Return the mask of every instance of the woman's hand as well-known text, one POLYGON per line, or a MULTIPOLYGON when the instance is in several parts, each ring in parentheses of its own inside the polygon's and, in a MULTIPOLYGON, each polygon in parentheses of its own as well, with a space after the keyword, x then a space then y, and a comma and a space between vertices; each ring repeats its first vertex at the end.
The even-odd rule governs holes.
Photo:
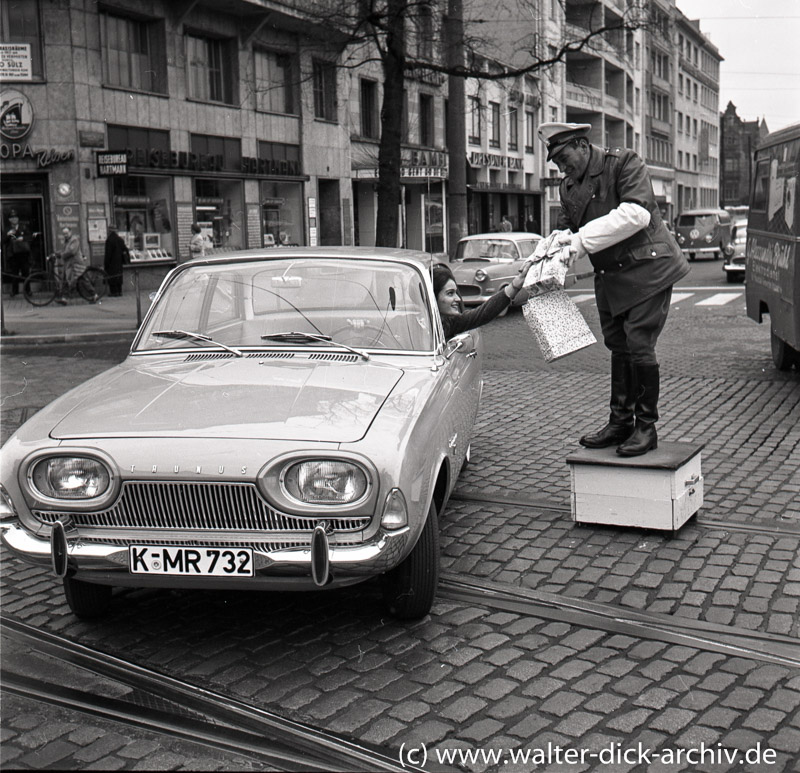
POLYGON ((533 259, 529 259, 525 261, 518 274, 506 288, 506 293, 511 300, 513 300, 522 288, 529 269, 534 263, 533 259))

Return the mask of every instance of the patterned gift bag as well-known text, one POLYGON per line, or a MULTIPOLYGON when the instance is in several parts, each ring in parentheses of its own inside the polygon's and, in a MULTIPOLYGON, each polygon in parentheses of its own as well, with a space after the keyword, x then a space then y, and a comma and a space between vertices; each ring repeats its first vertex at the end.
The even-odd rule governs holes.
POLYGON ((536 261, 531 267, 522 286, 529 291, 529 300, 522 306, 525 319, 536 339, 545 360, 549 362, 595 343, 596 339, 576 306, 563 289, 567 271, 566 258, 570 246, 558 244, 558 238, 562 232, 556 231, 539 243, 533 257, 536 261))

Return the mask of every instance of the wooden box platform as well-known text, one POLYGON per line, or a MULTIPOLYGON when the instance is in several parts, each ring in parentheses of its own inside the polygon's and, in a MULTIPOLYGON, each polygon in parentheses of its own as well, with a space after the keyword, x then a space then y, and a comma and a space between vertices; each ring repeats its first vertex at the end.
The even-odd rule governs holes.
POLYGON ((628 458, 617 455, 615 447, 600 449, 583 449, 566 457, 571 473, 571 495, 572 517, 575 522, 676 531, 703 505, 703 479, 701 469, 701 444, 660 441, 658 448, 641 456, 628 458))

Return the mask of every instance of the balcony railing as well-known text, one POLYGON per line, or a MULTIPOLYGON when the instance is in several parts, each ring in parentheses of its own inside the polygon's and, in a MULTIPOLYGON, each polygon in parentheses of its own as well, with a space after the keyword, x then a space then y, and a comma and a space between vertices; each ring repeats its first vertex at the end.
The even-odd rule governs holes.
POLYGON ((591 87, 568 83, 566 88, 567 96, 567 101, 575 106, 583 106, 597 111, 602 110, 603 100, 603 95, 600 90, 591 87))

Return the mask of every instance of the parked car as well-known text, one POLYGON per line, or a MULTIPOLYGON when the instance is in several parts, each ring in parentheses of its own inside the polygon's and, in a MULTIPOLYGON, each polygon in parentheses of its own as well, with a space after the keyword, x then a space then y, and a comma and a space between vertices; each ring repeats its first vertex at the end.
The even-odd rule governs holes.
MULTIPOLYGON (((503 287, 509 284, 518 273, 524 262, 534 251, 537 244, 543 237, 537 233, 519 232, 503 232, 471 235, 463 238, 458 243, 453 261, 450 266, 457 283, 458 289, 465 306, 473 306, 481 304, 503 287)), ((519 298, 511 305, 521 305, 527 297, 520 293, 519 298)))
POLYGON ((727 256, 723 266, 723 270, 726 274, 727 281, 730 283, 745 281, 747 228, 747 220, 734 221, 733 228, 733 247, 732 254, 727 256))
POLYGON ((732 249, 732 216, 726 211, 712 208, 687 210, 678 215, 676 226, 677 240, 684 254, 690 260, 694 260, 698 256, 710 256, 715 260, 731 253, 732 249))
POLYGON ((62 579, 67 602, 76 616, 91 618, 104 614, 111 601, 113 586, 213 589, 299 590, 345 586, 380 576, 388 611, 400 618, 419 618, 429 612, 438 583, 439 529, 437 521, 466 458, 481 391, 482 350, 478 331, 445 341, 428 270, 421 262, 388 249, 336 248, 273 248, 193 260, 174 269, 165 279, 124 361, 54 401, 24 424, 4 445, 0 470, 0 533, 13 555, 49 567, 62 579))

